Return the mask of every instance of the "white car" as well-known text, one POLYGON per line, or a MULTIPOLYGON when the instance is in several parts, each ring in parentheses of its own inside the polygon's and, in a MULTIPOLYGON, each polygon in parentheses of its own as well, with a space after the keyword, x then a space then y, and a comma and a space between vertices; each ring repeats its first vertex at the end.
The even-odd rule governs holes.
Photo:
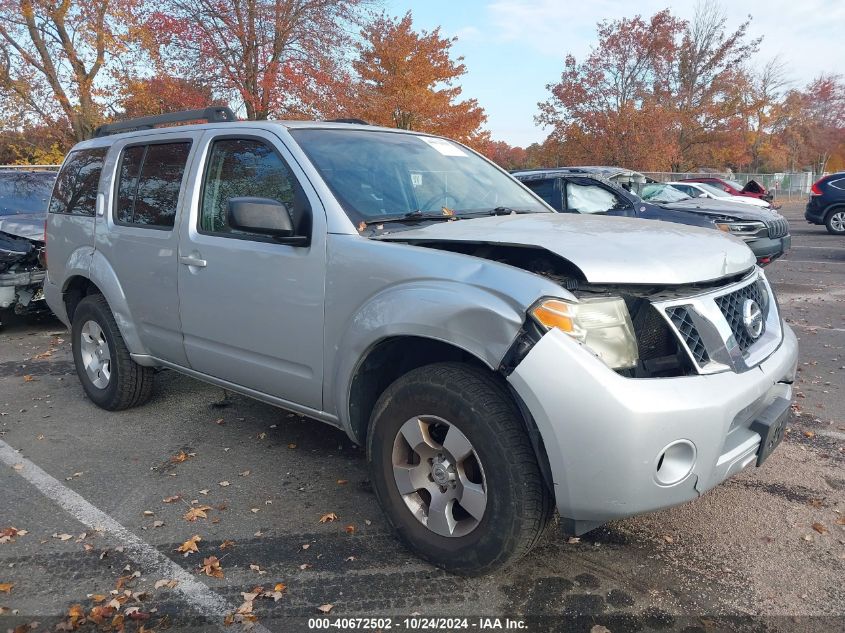
POLYGON ((688 195, 693 198, 706 198, 752 205, 763 208, 770 209, 771 204, 761 199, 744 196, 734 196, 718 188, 706 183, 688 182, 675 182, 666 183, 688 195))

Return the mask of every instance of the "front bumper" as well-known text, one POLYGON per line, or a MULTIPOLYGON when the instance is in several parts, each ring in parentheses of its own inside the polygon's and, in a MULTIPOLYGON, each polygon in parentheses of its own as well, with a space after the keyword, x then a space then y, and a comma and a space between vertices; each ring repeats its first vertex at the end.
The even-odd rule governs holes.
POLYGON ((755 461, 761 438, 751 427, 757 417, 778 398, 791 400, 797 357, 797 340, 790 328, 784 323, 782 343, 765 361, 743 373, 726 372, 673 378, 629 379, 612 371, 565 334, 554 329, 544 335, 507 379, 527 406, 542 436, 549 461, 558 511, 580 533, 606 521, 679 504, 693 499, 755 461), (666 446, 683 439, 693 447, 694 463, 689 474, 670 486, 659 482, 657 470, 666 446))
POLYGON ((747 242, 747 244, 760 262, 762 259, 766 263, 770 263, 784 254, 791 246, 791 235, 788 234, 779 238, 767 238, 759 239, 747 242))

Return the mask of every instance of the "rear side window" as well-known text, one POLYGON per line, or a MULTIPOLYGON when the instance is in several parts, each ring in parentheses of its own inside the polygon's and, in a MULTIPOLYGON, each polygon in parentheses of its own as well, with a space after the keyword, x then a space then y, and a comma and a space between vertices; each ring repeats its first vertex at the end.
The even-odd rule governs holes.
POLYGON ((67 158, 56 181, 49 207, 49 212, 75 215, 94 216, 95 212, 97 191, 104 158, 109 148, 97 148, 93 149, 73 151, 67 158))
POLYGON ((118 181, 116 185, 116 200, 114 214, 115 221, 120 224, 169 229, 174 226, 178 200, 191 143, 185 142, 161 143, 127 147, 123 153, 118 170, 118 181))

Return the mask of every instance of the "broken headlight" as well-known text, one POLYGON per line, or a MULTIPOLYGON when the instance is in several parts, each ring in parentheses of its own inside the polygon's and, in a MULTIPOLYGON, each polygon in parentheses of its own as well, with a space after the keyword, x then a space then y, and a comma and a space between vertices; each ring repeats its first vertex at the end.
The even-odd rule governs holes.
POLYGON ((556 299, 545 299, 538 303, 530 312, 534 320, 547 331, 553 328, 561 330, 582 343, 612 369, 625 369, 635 367, 638 359, 638 348, 633 326, 626 304, 622 298, 596 298, 583 300, 577 303, 556 299))

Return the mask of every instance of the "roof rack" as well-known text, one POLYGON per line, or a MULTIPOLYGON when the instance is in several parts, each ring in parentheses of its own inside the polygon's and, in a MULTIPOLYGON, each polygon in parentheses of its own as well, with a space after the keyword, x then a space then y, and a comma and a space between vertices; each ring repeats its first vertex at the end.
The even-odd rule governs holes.
POLYGON ((359 118, 337 118, 333 119, 328 119, 324 122, 331 123, 343 123, 348 124, 371 125, 366 121, 359 118))
POLYGON ((173 123, 181 123, 200 120, 205 120, 210 123, 229 122, 237 121, 237 117, 229 107, 223 106, 213 106, 202 109, 190 110, 138 118, 107 124, 97 127, 94 133, 95 138, 106 136, 128 130, 152 129, 157 125, 173 123))

